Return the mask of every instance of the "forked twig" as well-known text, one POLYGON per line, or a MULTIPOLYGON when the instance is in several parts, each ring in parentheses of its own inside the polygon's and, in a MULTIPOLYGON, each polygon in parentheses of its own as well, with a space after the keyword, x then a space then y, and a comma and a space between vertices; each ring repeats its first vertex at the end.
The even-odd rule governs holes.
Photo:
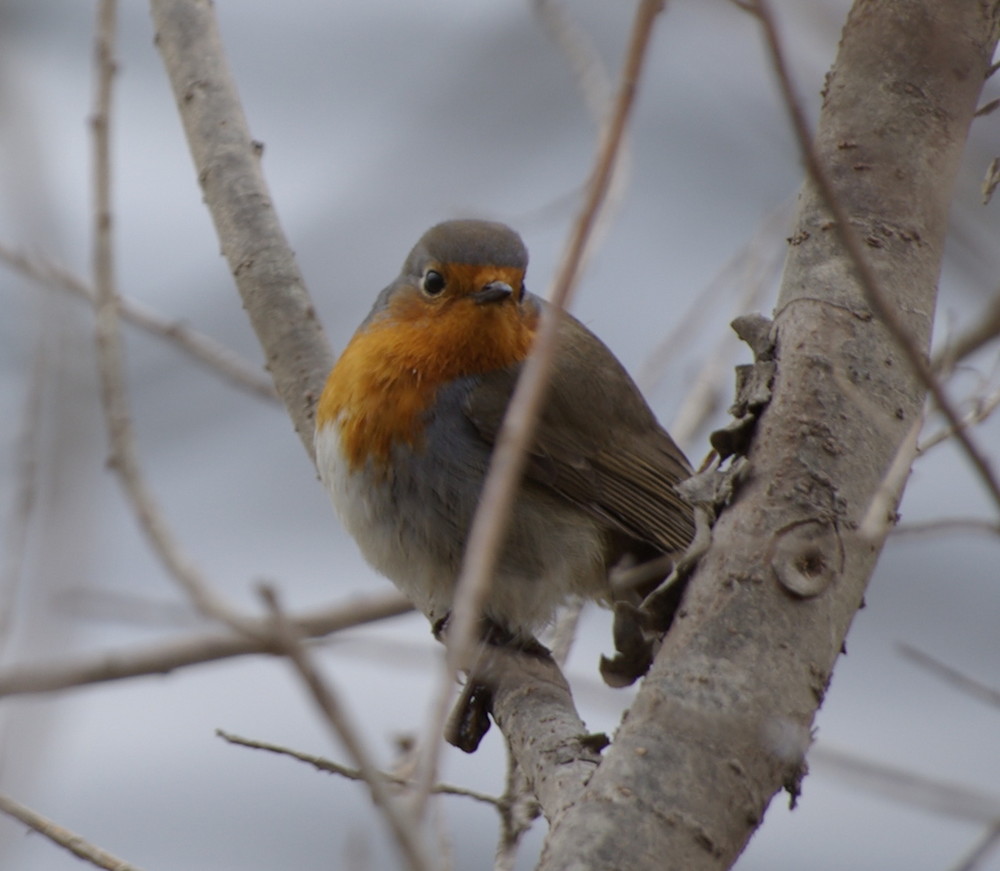
MULTIPOLYGON (((338 775, 350 780, 361 781, 365 779, 360 769, 345 766, 328 759, 268 742, 242 737, 221 729, 216 729, 216 735, 231 744, 264 751, 289 757, 313 766, 317 770, 338 775)), ((468 798, 474 801, 497 807, 501 804, 501 800, 493 796, 466 788, 444 783, 436 783, 432 788, 432 794, 468 798)), ((412 788, 413 782, 408 778, 380 770, 379 776, 388 783, 404 787, 412 788)))
MULTIPOLYGON (((230 349, 184 322, 170 319, 137 301, 120 296, 117 301, 120 315, 124 321, 166 340, 214 373, 238 388, 261 398, 273 401, 278 398, 272 382, 260 373, 258 368, 230 349)), ((83 279, 64 268, 43 258, 30 256, 0 242, 0 260, 25 277, 51 288, 83 299, 93 306, 95 302, 95 291, 83 279)))
MULTIPOLYGON (((995 389, 991 393, 976 398, 972 409, 962 416, 959 427, 963 430, 982 423, 993 414, 1000 405, 1000 389, 995 389)), ((956 435, 956 430, 950 425, 921 441, 918 449, 922 453, 956 435)))

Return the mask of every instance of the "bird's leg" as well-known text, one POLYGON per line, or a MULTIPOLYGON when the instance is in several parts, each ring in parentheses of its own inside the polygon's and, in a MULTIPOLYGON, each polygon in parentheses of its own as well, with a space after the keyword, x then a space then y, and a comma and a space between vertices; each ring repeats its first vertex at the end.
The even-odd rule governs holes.
MULTIPOLYGON (((475 752, 490 726, 490 717, 492 713, 493 689, 484 671, 474 665, 469 671, 467 680, 454 706, 446 724, 444 738, 451 744, 467 753, 475 752)), ((551 652, 533 637, 512 631, 489 618, 483 617, 480 621, 480 640, 485 647, 512 650, 540 659, 551 659, 551 652)), ((433 630, 435 636, 440 642, 445 640, 450 613, 434 623, 433 630)))
POLYGON ((470 676, 454 705, 445 725, 444 736, 448 743, 469 754, 474 753, 490 727, 490 716, 492 712, 493 692, 490 687, 470 676))

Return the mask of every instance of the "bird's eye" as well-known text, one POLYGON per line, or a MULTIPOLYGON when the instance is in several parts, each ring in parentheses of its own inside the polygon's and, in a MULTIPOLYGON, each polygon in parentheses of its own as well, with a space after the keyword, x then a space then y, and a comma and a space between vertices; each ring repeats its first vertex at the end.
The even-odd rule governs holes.
POLYGON ((444 277, 441 273, 434 270, 429 270, 424 274, 422 282, 422 289, 428 296, 435 296, 441 293, 445 287, 445 281, 444 277))

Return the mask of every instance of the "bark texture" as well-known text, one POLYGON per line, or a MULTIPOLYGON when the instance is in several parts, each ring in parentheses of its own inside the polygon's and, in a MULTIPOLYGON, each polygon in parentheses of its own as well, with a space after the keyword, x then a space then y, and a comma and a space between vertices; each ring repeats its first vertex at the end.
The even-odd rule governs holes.
MULTIPOLYGON (((750 454, 750 477, 715 528, 713 546, 698 568, 682 611, 606 756, 578 800, 553 822, 540 869, 719 869, 729 867, 746 844, 777 789, 798 789, 814 716, 882 545, 856 532, 877 488, 921 410, 925 394, 882 323, 874 316, 827 210, 810 182, 802 192, 774 324, 778 364, 773 397, 760 422, 750 454)), ((884 296, 923 352, 928 348, 949 205, 959 159, 997 36, 998 4, 958 0, 858 0, 846 24, 837 61, 827 80, 815 149, 865 245, 884 296)))

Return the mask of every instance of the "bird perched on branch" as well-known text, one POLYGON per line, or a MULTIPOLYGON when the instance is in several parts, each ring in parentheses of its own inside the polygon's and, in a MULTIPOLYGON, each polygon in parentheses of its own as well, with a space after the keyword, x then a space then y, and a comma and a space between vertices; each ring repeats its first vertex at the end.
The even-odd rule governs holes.
MULTIPOLYGON (((528 256, 521 238, 504 224, 458 219, 432 226, 411 250, 398 277, 384 289, 330 373, 316 412, 316 454, 319 473, 343 522, 372 566, 392 580, 439 631, 448 617, 466 541, 503 416, 532 343, 545 303, 524 288, 528 256)), ((610 569, 625 558, 640 561, 683 550, 693 536, 692 511, 672 486, 692 473, 685 457, 656 419, 628 374, 605 345, 568 313, 561 318, 554 369, 483 614, 486 639, 541 650, 533 638, 567 599, 575 595, 611 604, 610 569)))

